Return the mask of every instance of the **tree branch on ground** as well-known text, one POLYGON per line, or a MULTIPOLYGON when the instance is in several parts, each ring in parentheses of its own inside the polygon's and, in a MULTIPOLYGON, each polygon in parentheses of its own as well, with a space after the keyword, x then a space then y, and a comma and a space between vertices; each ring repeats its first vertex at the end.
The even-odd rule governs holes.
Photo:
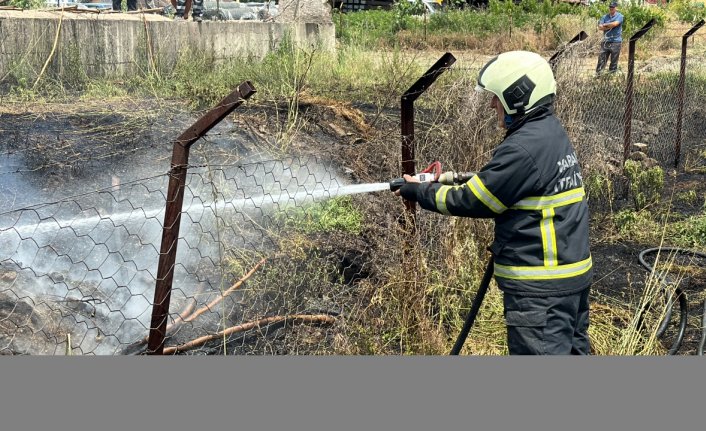
POLYGON ((197 338, 187 343, 177 346, 165 347, 162 354, 167 355, 186 351, 203 345, 210 341, 214 340, 237 333, 260 327, 283 322, 291 324, 300 324, 304 323, 325 325, 335 323, 335 318, 329 315, 322 314, 320 315, 299 315, 277 316, 268 317, 227 328, 223 331, 197 338))

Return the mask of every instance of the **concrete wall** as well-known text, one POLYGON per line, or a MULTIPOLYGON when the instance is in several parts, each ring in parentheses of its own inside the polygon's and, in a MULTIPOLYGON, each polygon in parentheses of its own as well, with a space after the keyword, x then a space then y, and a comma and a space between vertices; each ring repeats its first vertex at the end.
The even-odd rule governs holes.
POLYGON ((78 66, 90 76, 122 75, 155 63, 161 69, 172 68, 181 53, 194 50, 212 55, 218 60, 248 56, 261 58, 278 46, 288 34, 296 45, 304 47, 319 46, 322 50, 333 51, 335 46, 335 29, 332 23, 228 21, 205 21, 201 23, 178 21, 155 15, 107 14, 78 14, 66 13, 60 20, 60 12, 0 11, 0 82, 9 76, 38 74, 51 54, 58 29, 59 39, 46 72, 46 77, 73 72, 82 73, 78 66))

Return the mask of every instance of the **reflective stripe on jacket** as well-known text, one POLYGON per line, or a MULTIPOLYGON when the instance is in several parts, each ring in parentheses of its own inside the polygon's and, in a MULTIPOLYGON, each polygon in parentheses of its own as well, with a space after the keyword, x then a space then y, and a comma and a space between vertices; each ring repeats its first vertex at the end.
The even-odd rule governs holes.
POLYGON ((592 263, 589 248, 589 215, 580 168, 575 152, 563 127, 554 115, 551 106, 544 106, 513 124, 508 131, 505 139, 496 149, 490 162, 465 184, 456 186, 446 186, 438 183, 406 184, 401 189, 402 197, 417 202, 425 209, 449 215, 495 219, 495 239, 491 247, 495 260, 495 277, 500 289, 517 295, 534 296, 552 296, 576 293, 590 286, 592 275, 592 263))

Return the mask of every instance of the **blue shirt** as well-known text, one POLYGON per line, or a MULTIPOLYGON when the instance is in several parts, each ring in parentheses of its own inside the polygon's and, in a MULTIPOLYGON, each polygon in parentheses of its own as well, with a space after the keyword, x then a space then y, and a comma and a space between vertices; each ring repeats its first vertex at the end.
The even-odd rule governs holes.
POLYGON ((604 39, 609 42, 622 42, 622 25, 624 21, 624 18, 622 14, 617 11, 614 16, 611 17, 609 13, 605 15, 600 19, 599 24, 604 24, 614 22, 619 22, 620 24, 616 27, 610 29, 604 32, 604 39))

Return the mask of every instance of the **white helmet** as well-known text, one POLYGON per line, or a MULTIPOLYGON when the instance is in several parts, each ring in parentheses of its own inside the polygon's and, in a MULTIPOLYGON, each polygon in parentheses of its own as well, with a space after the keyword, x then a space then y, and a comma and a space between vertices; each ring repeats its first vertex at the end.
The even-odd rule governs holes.
POLYGON ((496 95, 500 100, 507 114, 527 113, 537 106, 550 100, 550 96, 556 94, 556 84, 552 70, 548 62, 536 53, 525 51, 511 51, 499 55, 488 62, 479 72, 477 90, 486 90, 496 95))

